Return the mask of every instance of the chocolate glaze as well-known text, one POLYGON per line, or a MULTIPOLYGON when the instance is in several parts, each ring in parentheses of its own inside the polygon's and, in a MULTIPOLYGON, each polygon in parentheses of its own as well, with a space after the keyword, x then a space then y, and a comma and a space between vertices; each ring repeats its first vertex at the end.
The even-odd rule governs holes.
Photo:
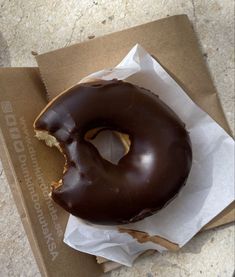
POLYGON ((142 219, 160 209, 177 194, 186 181, 191 167, 192 157, 190 138, 182 122, 174 112, 156 96, 144 89, 123 81, 112 80, 81 84, 74 87, 52 101, 35 122, 35 130, 46 130, 58 140, 67 160, 61 186, 52 190, 52 199, 73 215, 94 223, 111 225, 128 223, 142 219), (130 151, 115 165, 102 158, 96 148, 83 138, 87 131, 99 127, 103 127, 129 134, 131 141, 130 151))

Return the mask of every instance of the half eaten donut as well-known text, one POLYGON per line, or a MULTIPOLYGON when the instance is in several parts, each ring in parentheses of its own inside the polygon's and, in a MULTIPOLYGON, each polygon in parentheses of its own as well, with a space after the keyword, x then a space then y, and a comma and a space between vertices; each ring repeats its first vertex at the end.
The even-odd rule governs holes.
POLYGON ((110 81, 98 81, 87 83, 82 83, 64 92, 51 101, 40 114, 34 122, 34 126, 37 138, 45 140, 48 146, 57 146, 65 158, 65 165, 62 180, 52 183, 52 199, 70 213, 92 223, 109 225, 124 224, 140 220, 147 216, 151 215, 161 208, 175 196, 186 181, 192 164, 192 153, 189 135, 184 124, 174 112, 155 95, 149 91, 129 83, 117 80, 110 81), (100 153, 86 138, 93 135, 101 128, 106 128, 125 135, 119 136, 129 150, 124 157, 115 165, 101 157, 100 153))

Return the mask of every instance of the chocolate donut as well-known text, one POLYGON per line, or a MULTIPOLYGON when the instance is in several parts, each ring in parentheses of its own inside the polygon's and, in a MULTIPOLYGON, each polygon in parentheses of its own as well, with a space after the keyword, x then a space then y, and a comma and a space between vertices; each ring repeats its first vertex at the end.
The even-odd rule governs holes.
POLYGON ((155 95, 147 90, 129 83, 117 80, 110 81, 99 81, 79 84, 63 93, 50 102, 37 118, 34 124, 37 138, 46 140, 48 146, 56 145, 65 156, 65 167, 62 179, 52 184, 52 199, 70 213, 83 219, 96 224, 113 225, 134 222, 152 214, 161 208, 177 194, 186 181, 191 167, 192 159, 192 154, 190 138, 184 124, 174 112, 155 95), (117 165, 115 165, 101 157, 98 151, 85 137, 87 132, 98 128, 104 128, 120 132, 128 135, 130 139, 130 148, 127 154, 121 158, 117 165))

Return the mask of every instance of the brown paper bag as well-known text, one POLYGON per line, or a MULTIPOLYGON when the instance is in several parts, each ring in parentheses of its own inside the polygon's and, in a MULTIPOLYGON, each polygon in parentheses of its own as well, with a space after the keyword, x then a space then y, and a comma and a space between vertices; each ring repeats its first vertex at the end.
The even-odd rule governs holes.
MULTIPOLYGON (((68 214, 48 198, 50 180, 57 180, 61 177, 64 160, 61 154, 55 149, 49 149, 46 145, 34 138, 34 133, 32 127, 33 122, 36 116, 47 103, 45 90, 39 76, 38 70, 34 68, 9 68, 0 70, 0 154, 14 198, 41 272, 43 276, 80 276, 89 277, 102 276, 101 269, 92 256, 73 250, 62 242, 63 234, 68 218, 68 214)), ((81 78, 94 71, 116 65, 137 42, 156 57, 165 68, 182 84, 193 100, 211 115, 225 130, 229 131, 228 125, 226 121, 213 86, 201 56, 193 30, 186 16, 176 16, 136 27, 87 42, 49 53, 37 56, 37 59, 44 82, 51 98, 60 92, 78 82, 81 78)), ((234 220, 234 206, 230 205, 222 214, 218 216, 208 228, 218 226, 234 220)))
MULTIPOLYGON (((65 89, 74 85, 82 78, 91 73, 98 70, 116 65, 136 43, 140 44, 156 58, 185 89, 193 100, 206 111, 228 131, 229 129, 221 108, 218 98, 204 63, 203 58, 199 50, 196 38, 189 21, 186 16, 175 16, 169 18, 150 23, 124 31, 113 34, 80 44, 74 45, 70 47, 41 55, 36 57, 44 83, 47 88, 49 98, 52 98, 65 89)), ((150 237, 140 232, 132 231, 127 231, 140 241, 155 241, 170 250, 176 250, 179 246, 157 237, 150 237)))
MULTIPOLYGON (((219 102, 217 95, 205 66, 203 58, 200 52, 196 38, 187 16, 182 15, 168 18, 153 22, 93 40, 71 46, 67 48, 61 49, 48 53, 40 55, 36 57, 38 63, 42 78, 46 86, 49 99, 57 95, 62 91, 76 84, 80 79, 93 72, 105 68, 115 66, 128 52, 136 43, 140 44, 162 64, 169 72, 185 89, 193 100, 206 111, 220 124, 229 132, 229 128, 226 121, 219 102)), ((177 245, 171 245, 159 238, 158 242, 163 246, 169 249, 176 249, 177 245)), ((143 233, 131 232, 132 235, 143 241, 143 233)), ((144 240, 146 240, 146 234, 144 234, 144 240)))

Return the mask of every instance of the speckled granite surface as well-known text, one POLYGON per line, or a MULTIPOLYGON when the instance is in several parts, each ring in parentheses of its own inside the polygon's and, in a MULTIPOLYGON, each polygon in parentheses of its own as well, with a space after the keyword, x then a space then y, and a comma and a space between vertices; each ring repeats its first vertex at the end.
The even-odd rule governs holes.
MULTIPOLYGON (((186 13, 193 23, 199 39, 205 59, 207 62, 216 87, 218 91, 227 117, 232 129, 234 125, 234 9, 234 0, 163 0, 159 1, 153 0, 70 0, 66 1, 44 0, 21 0, 17 1, 0 0, 0 66, 34 66, 35 62, 31 54, 32 50, 41 53, 82 41, 108 33, 161 18, 170 15, 186 13)), ((113 277, 120 276, 124 277, 183 276, 218 276, 232 276, 234 269, 234 224, 219 228, 198 235, 178 253, 169 253, 162 255, 157 254, 139 261, 134 268, 123 268, 112 273, 113 277)), ((0 277, 11 276, 40 276, 37 267, 11 195, 10 190, 0 163, 0 277)))

